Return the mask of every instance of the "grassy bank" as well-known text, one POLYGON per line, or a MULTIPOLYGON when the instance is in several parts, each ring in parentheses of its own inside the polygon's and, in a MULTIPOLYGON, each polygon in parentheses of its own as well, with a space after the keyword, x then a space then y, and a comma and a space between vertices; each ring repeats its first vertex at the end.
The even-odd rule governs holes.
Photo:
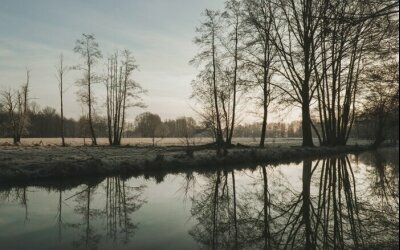
POLYGON ((68 179, 80 177, 89 177, 113 175, 134 175, 155 172, 172 173, 192 171, 206 171, 211 169, 254 168, 261 164, 273 164, 286 163, 308 159, 316 159, 331 156, 350 153, 358 153, 368 150, 368 146, 321 147, 308 148, 288 146, 270 147, 262 149, 251 147, 229 149, 227 156, 217 157, 213 149, 199 149, 194 151, 193 155, 186 154, 184 147, 107 147, 103 146, 93 147, 80 147, 76 146, 70 147, 48 146, 25 147, 8 146, 0 148, 0 182, 29 181, 52 179, 68 179))

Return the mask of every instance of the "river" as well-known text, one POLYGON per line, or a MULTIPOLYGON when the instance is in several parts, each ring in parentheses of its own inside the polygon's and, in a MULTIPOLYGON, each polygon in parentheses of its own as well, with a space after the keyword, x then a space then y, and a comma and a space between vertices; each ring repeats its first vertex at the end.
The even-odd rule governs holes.
POLYGON ((336 249, 396 249, 399 244, 399 150, 391 148, 340 157, 271 166, 260 166, 253 168, 229 171, 190 172, 178 174, 159 174, 131 177, 113 177, 40 183, 34 185, 16 184, 0 185, 0 249, 200 249, 319 249, 323 248, 336 249))

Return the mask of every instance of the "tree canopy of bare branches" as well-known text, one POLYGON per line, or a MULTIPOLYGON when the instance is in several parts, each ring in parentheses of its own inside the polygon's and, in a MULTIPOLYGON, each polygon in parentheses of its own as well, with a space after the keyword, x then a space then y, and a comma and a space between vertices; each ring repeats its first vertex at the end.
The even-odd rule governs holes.
POLYGON ((120 63, 117 61, 119 60, 117 51, 111 58, 108 59, 107 75, 105 79, 105 84, 107 92, 106 102, 107 114, 108 136, 110 145, 120 145, 126 121, 126 110, 130 107, 144 107, 141 97, 144 91, 140 84, 131 79, 132 74, 137 67, 136 63, 134 58, 129 50, 124 50, 122 53, 122 59, 120 63))
POLYGON ((87 105, 88 109, 88 118, 89 128, 91 133, 92 143, 93 145, 97 145, 97 142, 94 128, 93 127, 93 102, 92 84, 96 81, 96 77, 93 71, 93 67, 102 56, 102 54, 99 49, 99 45, 96 41, 94 34, 87 34, 83 33, 81 38, 77 40, 74 48, 74 52, 80 55, 84 61, 84 66, 77 66, 76 68, 84 71, 84 78, 77 82, 83 89, 79 92, 80 96, 80 100, 87 105))

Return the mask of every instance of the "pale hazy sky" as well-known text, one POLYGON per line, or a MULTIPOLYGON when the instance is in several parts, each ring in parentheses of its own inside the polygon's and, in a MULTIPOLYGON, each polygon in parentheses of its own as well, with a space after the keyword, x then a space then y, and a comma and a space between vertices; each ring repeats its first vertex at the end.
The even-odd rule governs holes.
MULTIPOLYGON (((75 65, 80 62, 80 57, 72 52, 76 40, 84 33, 94 33, 105 58, 116 49, 128 49, 132 51, 140 67, 140 71, 136 72, 133 78, 139 82, 148 92, 144 99, 148 106, 146 110, 160 114, 162 118, 173 118, 184 115, 193 115, 189 98, 191 93, 191 80, 196 76, 196 69, 187 62, 196 54, 197 48, 192 42, 195 35, 195 28, 201 20, 201 12, 206 8, 223 8, 223 0, 121 0, 117 1, 95 0, 0 0, 0 88, 15 88, 25 81, 25 67, 31 69, 31 96, 41 107, 52 106, 58 109, 59 101, 57 82, 55 76, 55 66, 60 52, 64 54, 66 64, 75 65)), ((66 77, 68 88, 65 99, 65 116, 77 118, 80 114, 80 106, 77 101, 75 81, 81 74, 77 72, 71 72, 66 77)), ((135 115, 145 110, 131 109, 128 118, 133 119, 135 115)), ((99 97, 97 110, 104 101, 99 97)), ((104 67, 98 67, 97 72, 101 73, 104 67)), ((104 89, 101 84, 96 89, 104 89)))

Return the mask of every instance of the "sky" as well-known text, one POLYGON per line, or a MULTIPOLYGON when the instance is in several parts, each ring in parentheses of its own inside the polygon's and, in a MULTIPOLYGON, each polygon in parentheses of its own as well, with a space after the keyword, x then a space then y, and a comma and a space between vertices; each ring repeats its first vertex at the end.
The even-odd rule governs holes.
MULTIPOLYGON (((23 0, 0 0, 0 89, 17 89, 25 80, 27 67, 30 71, 31 101, 35 102, 41 107, 50 106, 59 109, 58 85, 55 68, 60 54, 64 55, 65 64, 72 66, 81 64, 81 58, 73 52, 75 41, 81 37, 82 33, 93 33, 99 43, 104 59, 96 68, 96 73, 100 74, 105 72, 105 58, 116 50, 130 49, 139 65, 139 71, 133 74, 133 79, 140 83, 148 92, 143 98, 147 108, 143 109, 129 109, 128 120, 133 120, 138 113, 148 111, 159 114, 162 119, 171 119, 181 116, 196 116, 193 110, 194 102, 190 100, 191 90, 191 82, 197 74, 197 69, 188 63, 198 51, 194 43, 195 29, 200 23, 204 9, 223 9, 224 0, 121 0, 117 1, 105 0, 23 0)), ((76 94, 78 89, 75 83, 83 72, 72 71, 67 74, 64 81, 66 86, 64 113, 66 117, 78 118, 83 112, 76 94)), ((100 84, 94 88, 97 99, 96 111, 100 114, 104 113, 104 86, 100 84)))
MULTIPOLYGON (((192 40, 195 36, 195 28, 200 23, 202 11, 207 8, 223 8, 223 0, 121 0, 117 1, 95 0, 70 0, 66 1, 56 0, 37 0, 33 1, 11 0, 0 0, 0 89, 18 88, 25 80, 25 69, 30 68, 31 100, 37 102, 40 107, 50 106, 59 107, 58 85, 55 70, 59 55, 63 54, 67 65, 77 65, 81 62, 79 56, 73 52, 75 41, 84 33, 94 33, 105 59, 115 50, 130 49, 139 65, 139 70, 132 77, 149 92, 143 97, 148 108, 130 110, 130 119, 140 112, 147 111, 157 113, 164 119, 193 115, 192 104, 189 98, 191 94, 191 80, 195 78, 197 70, 188 63, 198 51, 192 40)), ((77 87, 75 82, 82 73, 74 71, 67 74, 65 80, 67 87, 65 95, 65 116, 76 118, 81 114, 81 108, 76 96, 77 87)), ((101 111, 103 85, 94 87, 97 92, 97 110, 101 111)), ((104 71, 104 60, 96 68, 98 74, 104 71)))

